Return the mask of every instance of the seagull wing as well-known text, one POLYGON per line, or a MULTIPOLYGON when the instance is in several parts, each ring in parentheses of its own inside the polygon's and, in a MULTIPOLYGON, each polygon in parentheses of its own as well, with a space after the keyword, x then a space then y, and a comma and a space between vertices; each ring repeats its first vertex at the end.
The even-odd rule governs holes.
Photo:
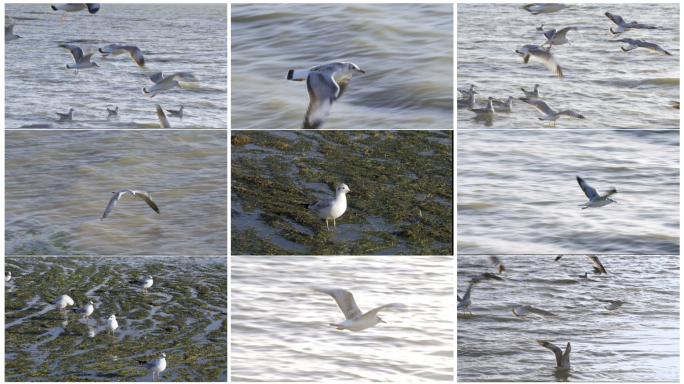
POLYGON ((164 80, 163 73, 164 72, 160 72, 150 75, 149 77, 152 82, 156 84, 159 83, 164 80))
POLYGON ((629 24, 628 26, 629 28, 640 29, 656 29, 658 28, 649 25, 643 24, 639 24, 633 23, 635 24, 629 24))
POLYGON ((561 366, 566 367, 564 366, 569 366, 570 363, 569 358, 571 347, 570 343, 568 342, 565 352, 562 357, 561 364, 561 366))
POLYGON ((566 110, 556 113, 559 115, 564 115, 572 117, 579 119, 586 119, 585 117, 578 113, 574 111, 570 110, 566 110))
POLYGON ((541 60, 552 72, 556 73, 559 77, 563 77, 562 69, 556 61, 552 54, 544 49, 539 48, 537 49, 528 49, 529 54, 541 60))
POLYGON ((626 38, 622 38, 622 39, 615 40, 618 41, 630 44, 631 45, 635 45, 641 41, 639 40, 632 39, 626 38))
POLYGON ((95 51, 93 51, 83 56, 83 59, 81 61, 84 63, 90 62, 92 56, 94 55, 95 51))
POLYGON ((144 58, 142 53, 139 48, 138 48, 134 46, 116 46, 115 49, 121 49, 127 51, 131 57, 136 63, 140 68, 143 68, 145 64, 144 58))
POLYGON ((79 63, 83 57, 83 53, 82 49, 77 46, 73 45, 60 45, 60 47, 67 49, 71 52, 72 55, 75 62, 75 63, 79 63))
POLYGON ((339 88, 339 91, 335 99, 336 100, 340 98, 349 82, 352 76, 352 73, 349 73, 349 74, 341 78, 337 81, 336 82, 339 88))
POLYGON ((351 320, 356 320, 362 316, 362 312, 361 311, 356 304, 354 299, 352 293, 346 290, 342 289, 332 289, 314 288, 314 290, 330 295, 335 301, 345 317, 346 320, 353 319, 351 320))
POLYGON ((173 74, 166 77, 161 81, 165 82, 169 82, 173 80, 173 78, 178 77, 179 80, 189 81, 193 81, 194 82, 198 81, 191 73, 187 72, 179 72, 173 74))
POLYGON ((461 299, 460 295, 457 294, 457 296, 458 302, 462 301, 462 297, 461 299))
POLYGON ((552 39, 556 33, 556 29, 549 29, 551 30, 544 31, 543 34, 547 39, 548 40, 552 39))
POLYGON ((408 308, 408 306, 402 303, 393 303, 391 304, 384 305, 382 306, 374 309, 364 314, 360 317, 360 319, 369 318, 374 318, 377 314, 380 311, 386 308, 408 308))
POLYGON ((86 5, 90 14, 94 14, 98 12, 100 8, 100 3, 86 3, 86 5))
POLYGON ((563 255, 559 255, 559 257, 558 255, 554 261, 557 261, 563 257, 563 255))
POLYGON ((607 274, 607 272, 601 263, 598 257, 599 256, 588 256, 591 260, 601 272, 607 274))
POLYGON ((592 201, 600 196, 599 195, 596 189, 595 189, 589 185, 582 179, 578 176, 576 176, 578 183, 587 197, 591 201, 592 201))
POLYGON ((556 346, 552 344, 545 341, 540 340, 536 340, 539 344, 540 345, 552 351, 554 354, 556 358, 557 366, 562 366, 562 362, 563 356, 562 351, 556 346))
POLYGON ((464 296, 457 306, 457 308, 460 308, 466 303, 471 300, 470 299, 471 289, 472 289, 474 282, 471 281, 467 290, 464 296))
POLYGON ((573 30, 577 30, 577 27, 566 27, 556 32, 554 37, 565 37, 568 31, 573 30))
POLYGON ((528 311, 535 314, 548 318, 554 318, 558 317, 558 316, 550 312, 530 306, 529 308, 524 308, 528 311))
POLYGON ((161 128, 171 128, 171 126, 161 107, 157 103, 156 108, 157 115, 161 125, 161 128))
POLYGON ((622 17, 621 16, 612 14, 608 12, 606 12, 605 15, 615 24, 619 26, 625 24, 625 23, 622 17))
POLYGON ((157 206, 153 201, 149 194, 147 192, 143 191, 133 191, 135 196, 136 196, 144 200, 155 212, 160 213, 160 212, 157 206))
POLYGON ((337 84, 333 81, 332 77, 320 73, 312 72, 307 78, 307 88, 309 95, 309 105, 305 114, 304 129, 314 129, 324 122, 331 110, 334 101, 337 97, 340 89, 337 84))
POLYGON ((639 47, 640 47, 648 49, 671 56, 671 54, 663 49, 659 46, 655 44, 646 42, 645 41, 641 41, 635 44, 639 47))
POLYGON ((520 100, 525 102, 533 106, 541 112, 547 115, 550 114, 551 110, 547 103, 543 101, 538 99, 534 99, 520 98, 520 100))
POLYGON ((115 192, 113 197, 111 199, 105 211, 101 220, 102 221, 114 207, 117 203, 120 198, 125 192, 123 191, 118 191, 120 192, 115 192))

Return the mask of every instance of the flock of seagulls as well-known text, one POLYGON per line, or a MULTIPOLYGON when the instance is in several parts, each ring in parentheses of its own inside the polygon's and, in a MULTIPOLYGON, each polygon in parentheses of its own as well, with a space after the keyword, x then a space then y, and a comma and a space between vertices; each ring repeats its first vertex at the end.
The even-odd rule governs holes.
POLYGON ((347 206, 346 194, 351 192, 349 188, 346 184, 339 184, 336 190, 336 196, 317 201, 309 204, 299 204, 306 208, 318 214, 318 215, 326 220, 326 227, 329 232, 329 227, 328 220, 332 218, 334 226, 334 232, 336 229, 335 219, 345 213, 347 206))
MULTIPOLYGON (((457 295, 458 301, 457 309, 463 309, 465 316, 465 308, 472 314, 469 307, 472 303, 471 295, 474 284, 484 280, 495 280, 507 282, 506 279, 491 273, 483 273, 472 278, 463 297, 457 295)), ((558 347, 546 341, 540 340, 536 340, 538 344, 550 350, 554 353, 556 360, 556 368, 562 370, 570 369, 570 362, 569 357, 571 349, 569 341, 564 352, 558 347)), ((530 315, 537 315, 546 318, 554 319, 560 317, 549 311, 537 308, 531 305, 517 305, 510 308, 512 313, 517 318, 523 318, 530 315)), ((619 300, 607 300, 595 298, 592 293, 592 297, 598 301, 608 303, 603 307, 607 310, 612 311, 617 309, 628 302, 619 300)), ((601 274, 609 274, 597 256, 592 256, 586 255, 594 264, 594 273, 601 274)), ((494 266, 499 268, 499 275, 506 271, 499 258, 495 256, 489 256, 489 260, 494 266)), ((559 254, 554 261, 558 261, 564 256, 559 254)), ((581 278, 587 278, 587 272, 583 275, 577 275, 581 278)))
MULTIPOLYGON (((161 71, 148 76, 154 85, 142 88, 143 94, 150 94, 154 98, 158 92, 166 91, 176 87, 182 88, 178 80, 190 82, 198 82, 197 77, 187 72, 179 72, 166 76, 161 71)), ((91 68, 99 68, 100 66, 91 60, 95 50, 85 53, 83 49, 73 44, 61 44, 60 47, 69 50, 75 63, 65 65, 69 69, 73 69, 76 76, 80 70, 91 68)), ((128 54, 140 68, 145 68, 145 59, 141 50, 137 46, 112 44, 97 49, 105 57, 111 55, 128 54)), ((100 3, 84 4, 74 4, 70 3, 50 7, 55 11, 63 10, 62 21, 66 19, 68 12, 77 12, 87 9, 91 15, 97 13, 100 9, 100 3)), ((14 20, 8 15, 10 23, 5 26, 5 43, 22 37, 15 35, 13 31, 15 24, 14 20)), ((157 103, 157 116, 162 128, 172 128, 161 107, 157 103)), ((67 113, 57 113, 59 120, 73 120, 73 108, 67 113)), ((108 117, 120 115, 118 105, 114 110, 107 108, 108 117)), ((183 117, 183 106, 179 111, 169 111, 171 116, 183 117)))

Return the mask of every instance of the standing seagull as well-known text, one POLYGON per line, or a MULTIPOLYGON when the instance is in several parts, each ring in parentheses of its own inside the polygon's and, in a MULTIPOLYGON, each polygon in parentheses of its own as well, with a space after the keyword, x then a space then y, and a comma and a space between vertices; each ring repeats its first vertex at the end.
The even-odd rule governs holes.
POLYGON ((525 90, 522 86, 521 89, 524 93, 526 97, 526 98, 533 99, 538 99, 540 98, 540 94, 538 90, 539 84, 535 84, 534 89, 532 92, 525 90))
POLYGON ((512 103, 513 97, 509 95, 507 102, 503 102, 495 99, 492 101, 495 111, 512 111, 512 103))
POLYGON ((553 45, 558 45, 569 44, 570 40, 566 38, 566 34, 571 30, 578 30, 578 27, 568 27, 562 29, 558 31, 556 29, 552 29, 542 32, 547 39, 547 41, 540 46, 542 47, 547 44, 549 44, 549 51, 553 45))
POLYGON ((352 293, 347 290, 341 289, 331 289, 315 288, 313 290, 330 295, 334 299, 346 320, 338 324, 330 323, 329 325, 334 326, 339 330, 349 330, 353 332, 361 331, 371 327, 381 322, 386 323, 380 317, 376 316, 378 312, 386 308, 408 308, 407 305, 400 303, 394 303, 381 306, 369 311, 364 314, 357 306, 353 297, 352 293))
POLYGON ((11 24, 5 26, 5 42, 11 41, 14 40, 21 38, 21 36, 15 35, 13 33, 13 28, 15 24, 14 20, 9 16, 8 16, 11 22, 11 24))
POLYGON ((89 315, 93 313, 94 309, 93 301, 89 301, 89 303, 78 309, 72 309, 75 313, 80 314, 85 317, 88 322, 89 322, 89 315))
POLYGON ((459 300, 457 307, 457 309, 462 309, 463 307, 464 316, 465 314, 465 309, 466 307, 472 316, 472 313, 469 308, 469 307, 472 303, 472 301, 470 297, 471 295, 471 290, 475 282, 471 281, 469 285, 463 298, 457 297, 459 300))
POLYGON ((5 274, 6 286, 9 284, 6 284, 10 281, 11 277, 11 272, 9 271, 5 271, 5 274))
POLYGON ((108 336, 110 331, 112 332, 112 336, 114 336, 114 330, 119 327, 118 326, 115 315, 111 315, 107 321, 105 326, 108 331, 108 336))
POLYGON ((546 116, 538 118, 540 120, 548 120, 553 121, 555 127, 556 121, 563 115, 579 119, 587 119, 579 113, 571 110, 556 111, 550 108, 547 103, 541 100, 534 99, 520 98, 520 100, 533 106, 538 110, 546 115, 546 116))
POLYGON ((562 4, 552 3, 537 3, 533 4, 530 4, 523 7, 526 10, 530 12, 535 15, 542 13, 551 13, 559 11, 568 7, 562 4))
POLYGON ((82 49, 77 46, 73 45, 60 45, 60 47, 67 49, 71 52, 75 63, 70 65, 68 64, 65 66, 70 69, 76 69, 73 75, 77 75, 79 69, 91 68, 100 66, 95 63, 89 61, 94 53, 94 51, 84 56, 82 49))
POLYGON ((287 80, 302 81, 306 79, 309 98, 309 105, 306 112, 303 127, 306 129, 314 129, 319 127, 323 123, 330 113, 334 102, 340 97, 345 90, 354 72, 366 73, 353 63, 345 62, 335 62, 317 66, 304 70, 289 70, 287 76, 287 80), (338 73, 343 77, 336 81, 333 76, 338 73))
POLYGON ((90 14, 96 14, 100 8, 100 3, 80 4, 70 3, 66 3, 68 4, 64 4, 56 6, 51 6, 53 11, 61 10, 65 12, 63 14, 60 20, 64 21, 66 17, 68 12, 74 12, 83 10, 87 8, 90 14))
POLYGON ((64 114, 62 113, 56 112, 60 118, 59 120, 72 120, 74 110, 72 109, 70 109, 68 113, 64 114))
POLYGON ((176 77, 181 80, 186 81, 191 81, 195 82, 198 81, 193 75, 187 72, 180 72, 169 75, 164 77, 162 72, 158 72, 153 74, 149 76, 150 80, 155 84, 150 87, 143 87, 141 91, 145 94, 153 93, 151 97, 154 97, 158 91, 165 91, 177 86, 182 88, 180 85, 179 81, 173 80, 176 77))
POLYGON ((618 203, 608 197, 617 192, 616 189, 612 188, 604 195, 600 195, 597 190, 589 185, 582 179, 578 175, 576 177, 578 183, 589 200, 589 201, 578 206, 585 206, 581 209, 586 209, 590 207, 601 207, 607 205, 611 203, 618 203))
POLYGON ((540 340, 536 340, 538 344, 552 351, 556 357, 557 369, 561 369, 565 370, 570 368, 570 361, 569 357, 571 350, 571 346, 569 342, 568 343, 564 354, 560 348, 548 342, 540 340))
POLYGON ((559 77, 563 77, 562 69, 555 59, 551 53, 537 45, 525 45, 522 49, 514 51, 520 56, 524 58, 524 63, 527 64, 531 55, 538 59, 542 61, 552 72, 556 73, 559 77))
MULTIPOLYGON (((594 268, 594 273, 599 273, 603 272, 603 273, 607 274, 607 272, 601 263, 598 257, 599 256, 591 256, 587 255, 587 257, 597 266, 595 267, 594 268)), ((556 261, 560 260, 563 256, 564 255, 560 255, 556 257, 555 261, 556 261)))
POLYGON ((128 53, 140 68, 143 68, 145 64, 145 61, 142 53, 138 47, 112 44, 104 48, 98 48, 98 51, 103 54, 104 58, 111 54, 112 55, 116 55, 126 53, 128 53))
POLYGON ((118 113, 119 107, 117 106, 114 110, 107 108, 107 109, 109 116, 114 115, 118 115, 118 113))
POLYGON ((663 54, 673 56, 668 52, 666 51, 658 45, 641 40, 637 40, 625 38, 617 40, 621 42, 627 43, 630 45, 626 47, 621 47, 622 52, 627 52, 627 54, 631 54, 632 50, 638 47, 649 49, 663 54))
POLYGON ((160 212, 157 206, 153 201, 151 197, 147 192, 143 191, 134 191, 126 189, 116 192, 111 192, 115 195, 111 199, 105 211, 101 220, 101 222, 114 207, 118 201, 123 195, 127 194, 131 196, 136 196, 144 200, 155 212, 160 213, 160 212))
POLYGON ((608 12, 604 13, 611 21, 617 25, 614 31, 611 26, 610 31, 614 37, 618 37, 622 33, 629 29, 657 29, 657 28, 649 25, 643 24, 639 24, 638 22, 634 21, 630 23, 626 23, 621 16, 612 14, 608 12))
POLYGON ((157 382, 159 379, 159 373, 163 372, 166 367, 166 356, 163 352, 159 357, 160 358, 149 361, 136 361, 141 365, 147 369, 152 372, 153 380, 154 382, 154 373, 157 372, 157 382))
POLYGON ((129 281, 129 284, 133 284, 143 288, 143 294, 147 293, 145 290, 153 285, 153 280, 152 276, 148 276, 148 278, 146 279, 140 279, 133 281, 129 281))
POLYGON ((171 126, 166 116, 163 111, 163 110, 159 104, 156 104, 156 109, 158 118, 160 122, 161 128, 171 128, 171 126))
MULTIPOLYGON (((74 301, 67 295, 61 295, 54 301, 50 304, 56 305, 59 309, 61 314, 63 308, 64 308, 68 305, 74 305, 74 301)), ((66 314, 66 311, 63 312, 66 314)))
POLYGON ((339 184, 336 190, 336 196, 328 198, 309 204, 299 204, 306 208, 313 211, 326 220, 326 226, 329 232, 328 220, 333 218, 334 226, 334 232, 336 229, 336 224, 335 219, 339 217, 345 213, 347 206, 346 194, 351 192, 346 184, 339 184))
POLYGON ((577 275, 581 278, 588 278, 587 272, 586 271, 584 275, 577 275))

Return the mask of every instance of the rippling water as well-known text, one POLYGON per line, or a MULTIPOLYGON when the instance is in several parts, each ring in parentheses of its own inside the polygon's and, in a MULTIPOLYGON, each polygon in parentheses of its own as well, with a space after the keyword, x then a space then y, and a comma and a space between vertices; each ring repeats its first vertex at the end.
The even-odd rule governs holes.
POLYGON ((453 326, 454 322, 453 257, 279 257, 231 256, 231 381, 391 381, 398 382, 421 381, 453 381, 453 326), (309 290, 314 286, 349 289, 352 293, 359 308, 365 312, 382 305, 397 302, 411 305, 409 310, 382 310, 382 317, 385 322, 360 332, 341 331, 329 326, 330 322, 342 322, 344 318, 331 297, 309 290))
POLYGON ((335 105, 330 116, 321 128, 354 129, 453 129, 453 4, 348 4, 232 4, 231 9, 231 127, 235 129, 292 129, 301 128, 308 101, 306 83, 285 80, 288 69, 301 69, 336 61, 353 62, 367 73, 354 75, 342 98, 335 105))
MULTIPOLYGON (((680 266, 679 256, 599 256, 608 275, 595 275, 590 272, 588 279, 580 279, 577 274, 593 270, 593 264, 587 256, 566 256, 554 263, 555 256, 501 256, 509 282, 486 280, 475 285, 471 291, 471 314, 458 314, 457 353, 458 381, 597 381, 644 382, 657 381, 678 382, 680 377, 680 266), (554 355, 535 341, 544 340, 565 350, 567 343, 571 343, 571 369, 567 371, 556 370, 554 355), (544 318, 534 315, 523 318, 515 318, 509 306, 532 305, 558 315, 557 319, 544 318), (611 312, 602 307, 607 304, 593 299, 591 294, 601 299, 628 301, 620 308, 611 312)), ((493 270, 486 256, 457 256, 458 293, 463 295, 473 275, 493 270)))
POLYGON ((227 253, 227 163, 226 132, 217 130, 177 131, 45 131, 7 131, 5 138, 5 254, 53 254, 76 253, 99 254, 223 254, 227 253), (102 215, 112 196, 111 192, 124 189, 148 191, 162 213, 156 213, 137 197, 124 196, 103 222, 102 215))
MULTIPOLYGON (((556 124, 562 127, 679 128, 680 111, 670 107, 670 102, 680 100, 680 3, 660 4, 637 4, 633 3, 590 5, 572 4, 569 9, 549 14, 534 15, 522 9, 523 3, 513 4, 457 4, 458 55, 457 62, 458 89, 469 88, 471 83, 477 86, 476 108, 483 108, 489 95, 506 101, 510 95, 516 99, 524 96, 520 88, 532 89, 537 82, 543 100, 556 110, 571 109, 585 116, 587 121, 563 116, 556 124), (527 44, 541 45, 545 40, 542 34, 536 30, 542 23, 545 29, 559 29, 574 26, 581 30, 567 33, 570 44, 552 47, 551 52, 562 67, 565 77, 560 79, 539 61, 532 58, 526 66, 514 51, 527 44), (615 25, 605 16, 605 12, 620 15, 628 22, 635 21, 659 27, 655 30, 630 30, 615 39, 608 30, 615 25), (639 39, 657 44, 673 55, 668 56, 642 48, 635 49, 629 56, 619 48, 627 45, 615 41, 622 38, 639 39)), ((533 107, 515 99, 512 113, 503 112, 490 119, 475 118, 475 114, 463 108, 458 109, 458 127, 536 128, 546 124, 537 118, 543 115, 533 107)))
POLYGON ((679 131, 616 131, 528 130, 466 131, 460 130, 458 137, 458 253, 552 253, 571 252, 649 254, 680 254, 680 148, 679 131), (588 200, 575 180, 576 174, 602 193, 614 186, 619 192, 612 197, 618 204, 583 210, 578 206, 588 200))
POLYGON ((159 128, 155 103, 159 103, 164 109, 178 110, 182 104, 185 114, 183 118, 169 118, 173 128, 227 128, 227 6, 223 4, 116 4, 105 3, 94 16, 85 11, 69 13, 65 21, 59 19, 63 11, 52 11, 49 4, 5 4, 5 14, 15 19, 14 33, 23 37, 5 44, 5 126, 11 128, 33 125, 47 125, 52 128, 159 128), (146 68, 141 70, 127 54, 104 57, 97 51, 91 59, 101 67, 80 70, 76 76, 65 65, 73 63, 72 55, 59 44, 71 44, 81 47, 85 52, 114 43, 133 45, 140 48, 145 58, 146 68), (152 85, 148 75, 160 71, 170 73, 185 71, 194 74, 199 81, 182 83, 183 87, 159 93, 153 99, 141 92, 142 87, 152 85), (56 112, 67 113, 70 108, 75 109, 73 121, 59 121, 56 112), (114 109, 117 105, 120 109, 118 117, 108 118, 107 108, 114 109))

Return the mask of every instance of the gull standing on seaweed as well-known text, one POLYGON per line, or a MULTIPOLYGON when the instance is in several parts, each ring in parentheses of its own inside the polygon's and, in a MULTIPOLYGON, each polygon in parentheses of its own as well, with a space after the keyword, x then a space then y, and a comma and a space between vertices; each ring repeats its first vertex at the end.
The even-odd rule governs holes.
POLYGON ((565 370, 570 368, 570 361, 569 357, 571 350, 571 346, 569 342, 568 343, 564 354, 560 348, 548 342, 540 340, 536 340, 538 344, 552 351, 556 357, 557 369, 561 369, 565 370))
POLYGON ((92 301, 89 301, 88 304, 87 304, 82 307, 78 309, 72 309, 75 313, 80 314, 89 322, 89 315, 93 313, 94 309, 94 305, 92 301))
POLYGON ((163 352, 159 357, 160 358, 149 361, 141 361, 135 360, 142 366, 152 372, 153 380, 154 382, 154 373, 157 372, 157 381, 160 381, 159 374, 165 370, 166 366, 166 356, 163 352))
POLYGON ((153 285, 153 280, 152 276, 148 276, 148 278, 144 279, 140 279, 133 281, 129 281, 129 284, 133 284, 143 288, 143 294, 147 293, 145 290, 153 285))
POLYGON ((585 206, 581 209, 586 209, 590 207, 601 207, 607 205, 611 203, 618 203, 608 197, 617 192, 616 189, 612 188, 604 195, 600 195, 597 190, 589 185, 582 179, 578 176, 576 176, 577 181, 587 198, 589 198, 588 202, 578 205, 581 206, 585 206))
POLYGON ((556 111, 550 108, 547 103, 541 100, 534 99, 520 98, 520 100, 535 107, 538 110, 546 115, 546 116, 538 118, 540 120, 546 120, 553 121, 555 127, 556 121, 562 116, 567 116, 579 119, 587 119, 579 113, 571 110, 556 111))
POLYGON ((364 313, 360 310, 356 304, 353 296, 350 291, 342 289, 335 289, 313 288, 316 291, 330 295, 334 300, 345 317, 345 321, 338 323, 329 323, 330 326, 334 326, 339 330, 348 330, 354 332, 358 332, 374 326, 380 322, 385 323, 380 317, 376 316, 378 312, 386 308, 408 308, 407 304, 399 303, 394 303, 381 306, 364 313))
POLYGON ((346 194, 351 192, 349 188, 346 184, 340 184, 336 189, 336 196, 328 198, 309 204, 299 204, 306 208, 313 211, 326 220, 326 225, 328 232, 329 230, 328 220, 332 218, 334 225, 334 232, 336 229, 336 224, 335 219, 343 215, 347 208, 346 194))
POLYGON ((118 324, 116 320, 116 316, 115 315, 111 315, 107 321, 105 326, 108 332, 108 336, 110 331, 112 332, 112 336, 114 336, 114 331, 117 327, 118 329, 118 324))
POLYGON ((639 24, 638 22, 634 21, 630 23, 626 23, 621 16, 612 14, 608 12, 604 13, 611 21, 617 25, 614 31, 611 26, 610 31, 614 37, 620 36, 620 34, 625 32, 629 29, 656 29, 658 28, 649 25, 643 24, 639 24))
POLYGON ((559 77, 563 77, 562 69, 553 56, 550 52, 536 45, 525 45, 522 49, 514 51, 520 56, 524 58, 524 63, 527 64, 531 55, 538 59, 542 61, 552 72, 556 73, 559 77))

